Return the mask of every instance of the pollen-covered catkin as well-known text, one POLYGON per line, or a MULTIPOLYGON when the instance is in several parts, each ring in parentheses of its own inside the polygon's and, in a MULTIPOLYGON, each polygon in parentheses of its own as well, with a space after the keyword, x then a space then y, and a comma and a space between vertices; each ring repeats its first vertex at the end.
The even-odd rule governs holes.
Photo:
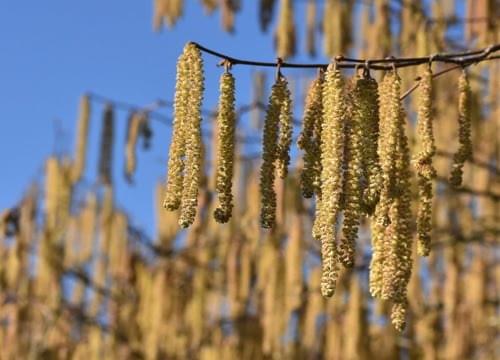
POLYGON ((294 20, 294 5, 292 0, 280 0, 280 10, 278 22, 275 34, 275 46, 277 55, 282 58, 285 59, 294 55, 296 50, 296 28, 294 20))
MULTIPOLYGON (((358 229, 361 217, 361 196, 360 181, 362 173, 362 143, 361 118, 358 109, 355 108, 355 102, 351 101, 351 111, 347 112, 350 116, 345 123, 344 129, 345 133, 344 166, 345 170, 344 174, 343 205, 343 213, 344 217, 342 229, 342 235, 339 246, 339 254, 340 260, 345 267, 352 267, 354 264, 356 241, 358 234, 358 229)), ((351 98, 359 95, 359 89, 360 83, 356 82, 351 98)))
POLYGON ((419 140, 420 150, 415 160, 415 165, 417 173, 418 181, 419 203, 417 219, 417 235, 418 237, 417 250, 420 256, 427 256, 430 252, 430 245, 431 239, 430 234, 432 227, 432 182, 436 175, 436 171, 433 166, 432 159, 436 151, 434 140, 432 118, 432 72, 428 68, 422 75, 419 86, 417 129, 419 140))
POLYGON ((471 131, 471 109, 470 105, 471 99, 471 91, 466 71, 464 70, 459 79, 459 102, 458 117, 459 131, 458 135, 459 139, 459 147, 453 158, 453 164, 449 179, 450 184, 455 187, 459 187, 462 182, 463 168, 465 161, 471 158, 472 154, 471 131))
POLYGON ((301 193, 306 198, 311 198, 315 193, 318 194, 321 172, 321 151, 320 147, 321 141, 321 124, 323 116, 322 93, 322 89, 324 78, 322 72, 311 84, 307 95, 303 120, 303 127, 298 140, 298 147, 304 151, 303 162, 303 168, 300 177, 301 193))
POLYGON ((217 122, 218 130, 217 164, 216 185, 216 190, 218 197, 219 205, 214 212, 214 217, 217 222, 224 223, 230 220, 233 204, 232 183, 234 167, 235 129, 236 116, 235 115, 235 80, 231 73, 226 72, 222 74, 220 81, 220 95, 217 122))
POLYGON ((378 85, 376 81, 368 75, 367 77, 359 78, 355 87, 354 100, 354 106, 359 118, 362 136, 362 160, 363 196, 362 207, 365 213, 369 215, 373 214, 376 205, 379 199, 382 182, 382 177, 378 152, 379 130, 379 98, 378 85))
POLYGON ((280 74, 271 90, 267 111, 264 124, 263 135, 263 141, 262 162, 260 174, 260 182, 261 208, 260 220, 262 228, 271 228, 275 225, 276 219, 276 195, 274 187, 275 179, 275 164, 278 153, 278 139, 280 116, 282 105, 285 98, 286 81, 280 74))
POLYGON ((187 100, 187 109, 186 118, 184 123, 186 132, 185 135, 185 174, 182 187, 182 196, 180 208, 179 226, 185 228, 193 223, 196 215, 198 200, 198 194, 202 173, 202 151, 201 118, 201 107, 203 98, 204 82, 203 62, 200 51, 195 45, 190 43, 187 50, 187 63, 189 87, 189 96, 187 100))
POLYGON ((330 64, 325 74, 325 80, 323 86, 323 117, 321 141, 321 162, 322 166, 321 177, 321 199, 318 203, 319 207, 314 227, 316 235, 321 238, 322 270, 321 293, 327 297, 332 296, 335 290, 338 273, 338 259, 336 239, 336 227, 337 215, 340 209, 340 197, 342 190, 342 167, 344 136, 344 118, 347 109, 344 88, 344 81, 339 71, 334 64, 330 64))
POLYGON ((176 86, 175 91, 174 106, 173 125, 171 141, 169 152, 166 191, 164 206, 167 210, 173 211, 179 208, 181 200, 183 177, 184 168, 185 142, 186 131, 185 126, 188 115, 189 82, 188 55, 188 46, 187 44, 177 62, 176 86))
POLYGON ((84 171, 86 159, 86 151, 87 147, 89 126, 90 118, 90 113, 91 109, 90 100, 88 95, 83 95, 80 101, 79 110, 78 127, 77 136, 77 140, 75 146, 75 152, 74 161, 72 166, 71 177, 71 181, 74 183, 78 182, 81 178, 84 171))
POLYGON ((106 185, 110 185, 112 181, 112 159, 114 140, 114 110, 112 104, 106 104, 104 110, 103 117, 103 121, 101 133, 100 154, 98 171, 101 182, 106 185))
POLYGON ((278 174, 281 179, 283 179, 287 176, 289 163, 290 163, 290 148, 292 140, 293 125, 292 122, 292 104, 290 91, 288 88, 288 81, 283 76, 283 97, 280 109, 279 120, 279 129, 276 165, 278 174))

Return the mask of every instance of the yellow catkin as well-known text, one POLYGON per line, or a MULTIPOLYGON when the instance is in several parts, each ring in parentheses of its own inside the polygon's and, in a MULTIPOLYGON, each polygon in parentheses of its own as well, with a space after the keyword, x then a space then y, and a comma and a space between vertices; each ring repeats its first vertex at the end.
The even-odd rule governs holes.
POLYGON ((293 214, 292 223, 286 249, 285 258, 286 290, 286 296, 285 303, 287 311, 290 313, 300 308, 302 302, 301 297, 303 285, 303 272, 302 268, 303 258, 303 228, 302 219, 300 214, 293 214))
POLYGON ((90 104, 90 100, 88 95, 82 95, 80 102, 78 122, 77 138, 75 146, 75 152, 73 164, 72 166, 71 177, 72 182, 74 183, 78 182, 81 178, 85 169, 86 155, 89 127, 91 106, 90 104))
POLYGON ((189 45, 185 45, 183 52, 177 62, 176 85, 175 91, 173 123, 170 148, 169 152, 166 191, 164 203, 164 207, 168 210, 172 211, 179 208, 181 200, 184 167, 185 143, 186 130, 185 128, 187 119, 189 115, 188 109, 189 89, 190 83, 189 79, 188 58, 188 51, 189 45))
POLYGON ((419 139, 420 150, 415 160, 415 166, 417 171, 418 181, 419 205, 417 219, 417 234, 418 238, 417 249, 419 255, 424 256, 428 256, 430 252, 430 246, 431 238, 430 234, 432 227, 432 203, 433 199, 432 188, 432 183, 433 179, 436 175, 436 171, 433 166, 432 159, 436 151, 434 140, 432 118, 432 73, 429 67, 422 75, 419 86, 419 103, 418 107, 417 128, 419 139))
POLYGON ((260 4, 259 5, 259 18, 260 26, 262 31, 267 31, 267 29, 269 25, 273 18, 274 8, 275 8, 276 0, 259 0, 260 4))
POLYGON ((125 176, 128 182, 133 182, 133 175, 135 172, 137 165, 137 159, 136 152, 138 137, 140 136, 141 128, 145 125, 146 119, 147 121, 145 114, 140 112, 135 112, 130 115, 127 132, 127 136, 125 152, 125 176))
POLYGON ((317 7, 316 0, 308 0, 307 4, 306 13, 306 49, 307 53, 311 56, 316 56, 316 25, 317 27, 316 20, 316 15, 317 7))
POLYGON ((452 168, 449 179, 450 184, 455 187, 459 187, 462 183, 463 167, 465 162, 471 158, 472 154, 471 131, 471 109, 470 105, 471 101, 471 91, 466 71, 464 70, 459 79, 459 94, 458 117, 459 131, 458 135, 459 141, 459 149, 454 155, 452 168))
POLYGON ((281 179, 283 179, 287 176, 289 163, 290 163, 290 148, 292 140, 293 125, 292 122, 292 106, 291 95, 288 87, 288 83, 284 77, 283 80, 283 97, 280 109, 279 120, 279 130, 276 165, 278 174, 281 179))
POLYGON ((102 130, 101 131, 100 154, 98 167, 98 171, 101 183, 109 186, 112 182, 112 160, 114 140, 114 110, 112 104, 106 104, 104 109, 103 116, 102 130))
POLYGON ((279 17, 275 34, 275 47, 278 57, 285 59, 294 55, 296 51, 296 28, 294 18, 294 6, 292 0, 280 0, 280 8, 279 17))
POLYGON ((305 312, 301 329, 301 336, 299 337, 302 345, 308 353, 312 353, 317 348, 319 341, 319 331, 317 325, 318 317, 323 313, 325 305, 325 301, 321 294, 320 288, 321 278, 321 268, 313 268, 310 273, 308 283, 307 302, 305 308, 305 312))
POLYGON ((235 111, 235 83, 234 78, 231 73, 226 72, 221 76, 220 83, 220 95, 217 122, 218 129, 217 132, 218 136, 217 159, 216 190, 218 197, 219 205, 214 212, 214 217, 217 222, 224 223, 228 222, 231 216, 233 207, 233 203, 232 184, 234 169, 235 133, 236 120, 235 111))
POLYGON ((183 181, 182 197, 181 201, 179 223, 181 227, 185 228, 192 224, 195 219, 198 201, 198 194, 202 173, 202 153, 201 120, 201 107, 203 98, 204 82, 203 62, 200 51, 195 45, 191 43, 187 45, 187 64, 189 80, 189 97, 187 101, 187 112, 185 122, 185 154, 186 158, 185 169, 185 175, 183 181))
POLYGON ((353 98, 355 115, 359 117, 360 124, 362 135, 362 175, 364 183, 362 205, 364 212, 371 216, 379 199, 382 178, 378 153, 379 129, 379 95, 377 81, 368 75, 357 79, 353 98))
POLYGON ((321 243, 322 265, 323 274, 322 275, 321 288, 323 296, 332 296, 335 290, 338 273, 338 256, 336 246, 336 226, 337 216, 340 209, 340 198, 342 190, 342 163, 343 155, 345 114, 347 109, 344 88, 344 81, 340 72, 334 64, 330 64, 325 74, 325 81, 323 85, 323 117, 321 141, 321 163, 322 167, 321 178, 321 199, 317 205, 319 207, 314 226, 316 235, 320 237, 321 243))
POLYGON ((321 127, 323 115, 322 90, 324 79, 323 72, 311 84, 307 96, 303 119, 303 127, 298 140, 298 147, 304 151, 303 164, 303 168, 300 177, 301 193, 306 198, 311 198, 315 193, 318 194, 320 187, 321 165, 321 127))
POLYGON ((346 328, 349 329, 349 335, 345 337, 345 359, 367 359, 370 352, 369 345, 369 337, 363 289, 357 276, 354 273, 351 277, 349 296, 349 300, 347 305, 347 309, 345 323, 346 328))
POLYGON ((164 188, 161 184, 157 184, 156 189, 156 219, 155 217, 156 225, 156 237, 158 245, 167 251, 171 249, 173 243, 178 232, 178 211, 165 211, 163 207, 164 188))
POLYGON ((273 86, 271 91, 263 131, 263 140, 262 162, 260 176, 260 184, 261 208, 260 220, 262 228, 271 228, 275 225, 276 219, 276 194, 274 189, 276 160, 278 153, 278 138, 281 109, 285 98, 286 84, 284 77, 280 75, 273 86))
POLYGON ((178 19, 182 16, 183 12, 184 4, 184 0, 155 0, 154 9, 153 23, 153 27, 155 30, 159 30, 165 21, 168 27, 173 27, 176 23, 178 19))
MULTIPOLYGON (((362 174, 362 143, 363 135, 361 127, 361 117, 354 104, 351 102, 350 118, 346 121, 344 129, 345 133, 344 164, 343 211, 344 219, 343 221, 342 234, 339 245, 339 258, 345 267, 353 267, 354 261, 356 243, 361 216, 361 191, 360 182, 362 174)), ((351 98, 357 96, 360 91, 358 87, 363 84, 356 83, 351 98)))

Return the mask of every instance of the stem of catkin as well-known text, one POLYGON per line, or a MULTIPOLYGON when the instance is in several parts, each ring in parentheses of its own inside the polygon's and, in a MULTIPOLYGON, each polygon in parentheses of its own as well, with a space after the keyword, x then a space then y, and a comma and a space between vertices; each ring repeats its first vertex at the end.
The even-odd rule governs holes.
POLYGON ((454 187, 459 187, 462 182, 463 168, 465 161, 470 159, 472 155, 471 130, 471 91, 466 71, 464 70, 459 79, 459 107, 458 111, 459 137, 459 147, 453 158, 453 164, 449 179, 450 184, 454 187))
POLYGON ((232 183, 234 170, 235 129, 236 116, 235 113, 235 83, 234 78, 231 73, 226 72, 221 76, 220 83, 220 95, 217 121, 218 131, 217 164, 216 183, 216 191, 218 195, 219 205, 214 212, 214 217, 217 222, 224 223, 228 222, 231 216, 233 205, 232 183))
POLYGON ((432 200, 433 196, 432 189, 432 182, 436 175, 436 171, 432 164, 432 159, 436 151, 434 140, 432 118, 432 73, 429 67, 423 74, 420 81, 419 88, 417 127, 420 143, 420 151, 415 160, 415 164, 418 180, 419 204, 417 219, 417 234, 418 238, 417 249, 419 255, 424 256, 428 256, 430 252, 430 245, 431 239, 430 234, 432 227, 432 200))

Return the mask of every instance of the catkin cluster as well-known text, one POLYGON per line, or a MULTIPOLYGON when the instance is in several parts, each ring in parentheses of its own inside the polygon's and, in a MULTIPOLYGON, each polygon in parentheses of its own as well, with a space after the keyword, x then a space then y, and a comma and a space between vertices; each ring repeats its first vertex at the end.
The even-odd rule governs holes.
POLYGON ((372 295, 393 302, 392 319, 393 325, 399 330, 404 329, 404 316, 406 305, 406 287, 410 277, 412 264, 411 257, 411 204, 410 181, 410 156, 407 138, 405 132, 405 116, 400 99, 401 80, 396 72, 389 72, 385 77, 381 86, 380 129, 379 155, 381 163, 383 183, 379 202, 375 211, 375 220, 372 228, 373 254, 372 261, 370 265, 370 290, 372 295))
POLYGON ((472 154, 471 131, 471 91, 466 72, 465 69, 459 79, 459 106, 458 113, 459 134, 458 132, 459 140, 459 147, 453 158, 453 162, 449 180, 450 184, 455 187, 459 187, 462 182, 463 168, 465 161, 471 158, 472 154))
POLYGON ((303 169, 300 175, 300 181, 302 195, 306 198, 311 198, 315 193, 319 194, 320 187, 321 165, 321 130, 323 115, 322 89, 324 80, 324 76, 322 72, 311 84, 307 96, 303 119, 303 128, 298 140, 298 147, 304 151, 303 160, 303 169))
POLYGON ((225 223, 230 219, 233 206, 232 183, 234 168, 235 129, 236 116, 235 113, 235 83, 234 78, 231 73, 226 72, 222 74, 220 81, 220 95, 217 122, 218 130, 217 164, 216 183, 216 191, 218 195, 219 205, 214 212, 214 216, 215 220, 221 223, 225 223))
POLYGON ((198 191, 201 179, 202 165, 201 113, 204 85, 203 63, 200 50, 193 44, 188 43, 178 61, 177 68, 176 91, 174 102, 174 118, 172 139, 169 156, 166 193, 164 207, 171 211, 180 208, 179 226, 187 227, 193 223, 196 214, 198 191))
POLYGON ((291 139, 291 114, 290 95, 286 79, 279 73, 276 81, 271 90, 263 131, 263 145, 262 162, 260 176, 261 214, 260 213, 261 226, 264 228, 271 228, 275 225, 276 219, 276 195, 274 187, 276 164, 281 168, 280 175, 286 174, 286 155, 289 161, 288 152, 284 154, 284 146, 289 146, 291 139), (281 129, 280 130, 280 126, 285 126, 281 129))
POLYGON ((321 239, 322 265, 322 272, 321 291, 324 296, 332 296, 335 290, 338 273, 338 257, 336 245, 336 226, 337 216, 340 209, 340 198, 342 190, 342 164, 343 156, 345 115, 347 110, 346 97, 344 91, 344 81, 339 71, 334 64, 330 64, 325 74, 322 97, 323 101, 323 117, 321 139, 321 196, 318 200, 316 217, 314 227, 314 234, 321 239))
POLYGON ((101 182, 106 185, 110 185, 112 182, 112 157, 114 141, 114 109, 110 104, 106 104, 104 111, 103 118, 103 123, 101 133, 100 154, 98 170, 101 182))
POLYGON ((432 118, 432 73, 429 67, 423 74, 420 81, 419 89, 418 106, 417 129, 419 140, 420 150, 415 160, 415 165, 417 173, 418 181, 419 205, 417 219, 417 227, 418 245, 417 250, 420 255, 425 256, 429 255, 430 251, 430 243, 431 239, 430 234, 432 227, 432 182, 436 175, 436 171, 433 166, 432 161, 436 151, 434 140, 432 118))
POLYGON ((295 55, 296 49, 296 34, 294 18, 294 9, 292 0, 280 0, 280 9, 279 18, 275 34, 275 46, 277 55, 284 59, 295 55))

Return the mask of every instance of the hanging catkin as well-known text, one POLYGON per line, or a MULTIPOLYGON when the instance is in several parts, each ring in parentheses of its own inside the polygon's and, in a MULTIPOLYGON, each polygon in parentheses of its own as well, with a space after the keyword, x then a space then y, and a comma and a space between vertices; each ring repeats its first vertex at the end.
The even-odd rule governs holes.
POLYGON ((316 9, 317 7, 316 0, 308 0, 307 4, 306 13, 306 50, 309 55, 313 57, 316 55, 316 9))
POLYGON ((240 0, 220 0, 221 14, 221 18, 223 29, 231 34, 234 30, 234 20, 235 12, 239 11, 240 5, 240 0))
POLYGON ((112 182, 112 160, 114 140, 114 110, 112 104, 106 104, 104 109, 103 116, 103 121, 101 133, 100 152, 98 171, 101 183, 109 186, 112 182))
POLYGON ((459 100, 458 117, 459 131, 458 135, 459 139, 459 147, 453 158, 453 164, 449 179, 450 184, 455 187, 459 187, 462 183, 463 167, 465 162, 471 158, 472 154, 471 131, 471 110, 470 106, 471 98, 471 91, 466 71, 464 69, 459 79, 459 100))
POLYGON ((137 164, 137 158, 136 154, 137 148, 137 143, 140 132, 146 121, 145 113, 139 112, 135 112, 130 115, 128 125, 126 142, 125 155, 125 176, 128 182, 131 183, 133 182, 133 175, 135 172, 137 164))
POLYGON ((74 159, 72 167, 71 176, 71 181, 74 183, 78 182, 81 178, 84 171, 86 159, 86 153, 88 137, 89 126, 90 116, 90 100, 88 95, 82 95, 80 102, 78 122, 77 138, 75 146, 75 152, 74 159))
POLYGON ((217 163, 216 186, 216 190, 218 197, 219 205, 214 212, 214 217, 217 222, 224 223, 228 222, 231 216, 233 205, 232 183, 234 170, 235 129, 236 116, 235 115, 235 83, 234 78, 230 72, 224 72, 221 77, 220 82, 220 94, 217 120, 218 132, 217 163))
MULTIPOLYGON (((342 235, 339 246, 339 254, 340 260, 346 268, 354 266, 354 261, 356 242, 361 215, 361 194, 360 181, 362 173, 362 140, 361 117, 358 111, 351 105, 350 117, 345 123, 344 129, 345 133, 344 164, 345 171, 344 176, 343 199, 343 215, 344 217, 342 231, 342 235)), ((358 96, 360 83, 356 82, 353 93, 354 97, 358 96)))
POLYGON ((430 245, 431 239, 430 234, 432 227, 432 201, 433 197, 432 190, 432 182, 437 173, 432 164, 432 159, 436 151, 434 141, 432 118, 432 73, 429 67, 423 74, 420 81, 419 88, 417 127, 418 137, 419 135, 420 150, 415 160, 415 165, 417 173, 418 179, 419 205, 417 219, 417 233, 418 239, 417 250, 419 255, 426 256, 430 254, 430 245))
POLYGON ((292 122, 292 105, 291 96, 287 81, 283 76, 283 98, 281 104, 279 118, 279 130, 276 165, 278 174, 281 179, 283 179, 287 176, 289 163, 290 163, 290 148, 292 140, 293 125, 292 122))
POLYGON ((275 41, 275 49, 278 57, 285 59, 295 55, 296 49, 296 29, 294 18, 294 9, 292 0, 280 0, 280 12, 274 39, 275 41))
POLYGON ((183 181, 182 197, 181 201, 180 210, 179 225, 185 228, 193 223, 196 215, 198 200, 198 194, 202 173, 202 153, 201 120, 201 107, 203 98, 204 84, 203 62, 200 51, 195 45, 191 43, 187 45, 187 65, 189 80, 189 97, 187 100, 187 112, 184 124, 186 132, 185 137, 185 173, 183 181))
POLYGON ((272 21, 276 0, 260 0, 259 12, 259 16, 260 26, 262 31, 267 31, 267 29, 271 21, 272 21))
POLYGON ((338 273, 338 256, 336 246, 336 228, 337 215, 340 209, 340 197, 342 190, 342 167, 344 136, 344 117, 347 109, 344 88, 344 81, 339 70, 336 68, 336 64, 330 64, 325 74, 325 81, 323 85, 323 118, 321 140, 321 199, 318 203, 318 213, 315 220, 314 229, 315 234, 321 238, 322 272, 321 290, 324 297, 332 296, 335 290, 338 273))
POLYGON ((323 115, 322 90, 324 79, 324 75, 321 71, 317 79, 313 80, 308 91, 305 107, 303 121, 303 127, 298 140, 298 147, 304 151, 303 162, 303 168, 300 177, 301 193, 306 198, 311 198, 315 193, 319 194, 320 187, 321 165, 321 130, 323 115))
POLYGON ((156 31, 160 30, 165 21, 168 27, 173 27, 176 23, 178 19, 182 16, 183 12, 184 4, 184 0, 155 0, 154 9, 153 23, 153 27, 156 31))
POLYGON ((276 219, 276 194, 274 190, 276 161, 278 153, 278 140, 280 117, 281 111, 286 95, 286 79, 280 74, 279 74, 271 90, 264 126, 263 135, 263 142, 262 161, 260 177, 261 215, 260 213, 261 226, 264 228, 271 228, 275 225, 276 219))
POLYGON ((178 59, 177 63, 176 84, 174 102, 174 107, 173 124, 171 142, 169 152, 167 181, 164 205, 166 209, 171 211, 179 208, 181 201, 182 188, 184 167, 185 167, 184 161, 186 137, 186 124, 189 114, 188 101, 190 93, 190 75, 188 65, 188 55, 190 46, 189 44, 184 47, 183 53, 178 59))

